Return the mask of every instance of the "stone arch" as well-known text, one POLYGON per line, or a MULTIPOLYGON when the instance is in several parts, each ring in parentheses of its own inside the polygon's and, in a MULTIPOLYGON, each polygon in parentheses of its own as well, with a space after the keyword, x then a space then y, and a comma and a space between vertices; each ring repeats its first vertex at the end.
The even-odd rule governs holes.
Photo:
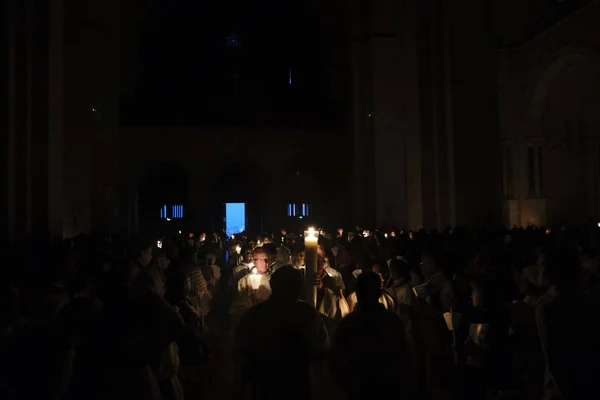
POLYGON ((531 90, 527 104, 526 115, 528 122, 532 124, 536 127, 541 127, 546 104, 548 96, 552 89, 560 80, 563 75, 575 64, 584 64, 589 66, 592 71, 600 72, 600 54, 595 48, 585 45, 571 45, 563 48, 551 55, 535 76, 534 85, 531 90))
MULTIPOLYGON (((585 120, 586 104, 592 97, 594 89, 600 82, 600 54, 597 49, 583 44, 574 44, 560 49, 542 61, 540 70, 535 74, 526 104, 524 117, 525 127, 530 128, 529 137, 521 161, 522 180, 521 189, 526 193, 534 188, 535 195, 544 200, 533 199, 521 204, 522 217, 529 213, 531 218, 535 213, 538 221, 544 221, 547 217, 550 223, 559 222, 563 220, 582 221, 588 209, 589 177, 588 131, 585 120)), ((594 114, 593 120, 598 120, 594 114)))

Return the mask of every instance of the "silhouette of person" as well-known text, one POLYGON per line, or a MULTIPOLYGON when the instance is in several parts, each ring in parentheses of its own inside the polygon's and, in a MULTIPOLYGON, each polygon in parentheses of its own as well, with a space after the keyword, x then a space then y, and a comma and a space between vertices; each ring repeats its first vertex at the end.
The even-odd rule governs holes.
POLYGON ((310 399, 311 385, 309 375, 310 365, 324 354, 328 344, 328 335, 323 320, 315 308, 300 299, 303 284, 300 272, 289 264, 280 268, 272 274, 270 282, 272 293, 269 299, 250 308, 242 317, 236 331, 236 354, 244 381, 252 384, 252 399, 310 399))
POLYGON ((336 332, 332 346, 331 370, 333 375, 345 390, 350 400, 402 398, 402 390, 407 390, 409 377, 408 363, 409 355, 404 325, 400 317, 387 309, 379 301, 382 292, 380 275, 371 271, 365 271, 357 278, 356 291, 358 303, 353 312, 342 320, 336 332))

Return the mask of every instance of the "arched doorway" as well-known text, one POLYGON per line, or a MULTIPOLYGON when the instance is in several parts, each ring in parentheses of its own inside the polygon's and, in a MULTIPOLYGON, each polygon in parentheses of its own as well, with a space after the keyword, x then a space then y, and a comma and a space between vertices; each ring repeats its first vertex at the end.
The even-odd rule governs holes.
POLYGON ((598 97, 597 92, 600 85, 600 56, 595 49, 580 45, 566 47, 555 53, 538 76, 532 91, 526 112, 527 126, 531 128, 525 136, 521 170, 521 224, 557 224, 583 222, 594 212, 598 213, 600 186, 600 136, 597 113, 598 97))
POLYGON ((149 167, 138 183, 137 212, 138 229, 142 232, 157 234, 168 234, 183 228, 187 219, 186 206, 188 198, 188 176, 182 168, 173 163, 159 163, 149 167))

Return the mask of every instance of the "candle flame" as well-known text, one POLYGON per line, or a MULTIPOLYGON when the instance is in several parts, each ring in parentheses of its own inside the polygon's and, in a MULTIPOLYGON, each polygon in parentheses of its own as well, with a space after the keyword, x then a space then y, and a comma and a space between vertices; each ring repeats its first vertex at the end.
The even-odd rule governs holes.
POLYGON ((257 275, 257 270, 254 266, 251 270, 251 274, 256 275, 257 275))
POLYGON ((309 235, 314 236, 316 231, 315 232, 315 228, 313 227, 309 227, 308 230, 309 235))

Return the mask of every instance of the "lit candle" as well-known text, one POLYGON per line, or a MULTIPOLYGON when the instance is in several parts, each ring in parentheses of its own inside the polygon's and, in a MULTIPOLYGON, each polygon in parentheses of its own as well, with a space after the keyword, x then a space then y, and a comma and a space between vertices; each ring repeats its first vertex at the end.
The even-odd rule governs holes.
POLYGON ((238 255, 241 254, 241 246, 237 245, 236 247, 236 251, 238 255))
POLYGON ((317 288, 312 283, 317 274, 318 250, 318 243, 319 233, 312 227, 305 231, 305 258, 306 272, 307 302, 316 307, 317 297, 317 288))
POLYGON ((251 274, 249 276, 249 283, 253 290, 258 290, 260 286, 262 275, 258 274, 256 268, 252 268, 251 274))

